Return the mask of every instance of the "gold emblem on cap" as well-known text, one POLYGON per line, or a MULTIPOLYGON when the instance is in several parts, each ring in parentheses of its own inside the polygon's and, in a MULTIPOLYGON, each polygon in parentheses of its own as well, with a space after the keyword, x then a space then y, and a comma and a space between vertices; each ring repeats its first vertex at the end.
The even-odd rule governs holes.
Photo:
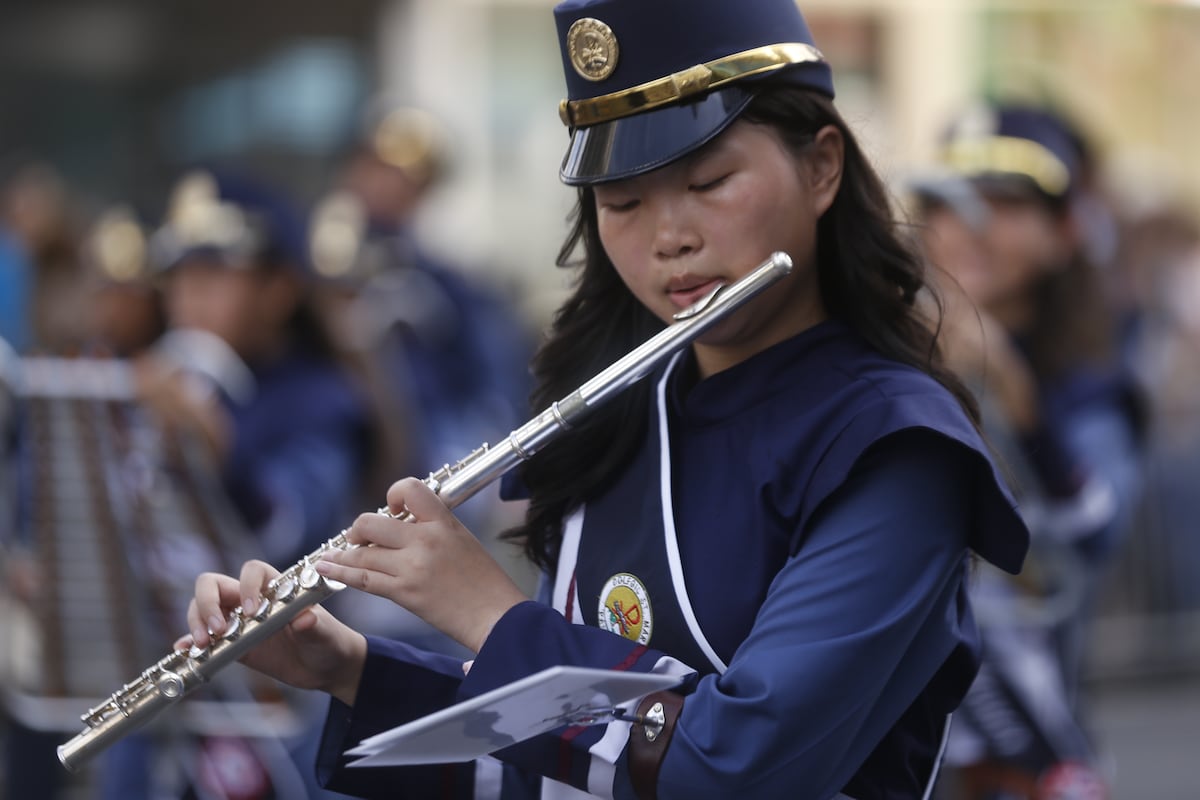
POLYGON ((133 282, 145 276, 147 262, 147 247, 145 233, 132 210, 124 206, 118 206, 103 213, 93 227, 87 242, 87 249, 97 269, 104 278, 117 283, 133 282))
POLYGON ((618 42, 611 28, 599 20, 592 18, 582 18, 575 21, 567 31, 567 49, 573 66, 579 75, 589 81, 601 81, 609 77, 616 68, 619 54, 618 42))
POLYGON ((336 190, 325 197, 316 205, 311 218, 309 240, 310 255, 316 272, 323 277, 333 279, 348 277, 356 265, 365 238, 368 221, 365 208, 359 199, 346 190, 336 190))

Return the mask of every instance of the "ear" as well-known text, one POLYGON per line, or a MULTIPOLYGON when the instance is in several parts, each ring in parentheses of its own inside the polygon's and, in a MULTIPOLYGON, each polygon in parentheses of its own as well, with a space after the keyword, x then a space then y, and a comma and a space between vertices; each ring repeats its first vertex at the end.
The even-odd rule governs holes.
POLYGON ((832 204, 840 187, 843 172, 844 154, 844 140, 841 132, 835 125, 826 125, 815 134, 813 142, 805 149, 805 155, 808 162, 808 174, 815 212, 818 217, 824 214, 832 204))

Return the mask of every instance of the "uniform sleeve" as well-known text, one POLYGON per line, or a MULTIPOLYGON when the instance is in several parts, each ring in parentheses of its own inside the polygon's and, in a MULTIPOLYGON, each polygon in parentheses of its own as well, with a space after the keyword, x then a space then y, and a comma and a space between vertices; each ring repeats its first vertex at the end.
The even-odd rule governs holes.
MULTIPOLYGON (((958 614, 958 596, 965 578, 968 508, 974 461, 967 450, 938 436, 909 433, 888 438, 860 460, 845 483, 814 515, 802 545, 774 580, 752 630, 723 675, 705 677, 685 703, 659 774, 658 798, 794 796, 825 798, 837 795, 960 644, 974 637, 958 614)), ((628 787, 617 787, 617 796, 633 796, 628 787)))
POLYGON ((442 655, 423 652, 404 643, 368 636, 368 654, 353 708, 332 698, 317 756, 316 769, 318 780, 329 789, 359 797, 423 797, 472 798, 474 794, 474 770, 448 765, 363 769, 349 769, 343 753, 364 739, 452 704, 462 680, 462 661, 442 655))

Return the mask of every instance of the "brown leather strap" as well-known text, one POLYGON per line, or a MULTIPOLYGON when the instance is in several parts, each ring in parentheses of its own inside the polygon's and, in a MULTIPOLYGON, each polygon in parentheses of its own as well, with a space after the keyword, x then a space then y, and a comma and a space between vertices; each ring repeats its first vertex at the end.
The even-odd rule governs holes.
POLYGON ((639 718, 648 719, 646 724, 637 723, 631 726, 629 737, 628 764, 632 785, 638 800, 655 800, 657 793, 657 781, 660 768, 674 731, 677 719, 683 706, 684 698, 677 693, 661 691, 649 695, 638 705, 637 714, 639 718), (651 719, 661 716, 662 726, 649 723, 651 719))

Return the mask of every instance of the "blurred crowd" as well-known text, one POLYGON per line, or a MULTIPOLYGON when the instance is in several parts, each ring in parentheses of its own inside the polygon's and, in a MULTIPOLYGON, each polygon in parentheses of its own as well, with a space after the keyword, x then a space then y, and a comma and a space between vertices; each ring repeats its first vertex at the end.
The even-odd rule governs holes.
MULTIPOLYGON (((1089 728, 1086 677, 1196 671, 1195 634, 1186 633, 1197 609, 1194 587, 1200 566, 1189 522, 1193 500, 1196 407, 1187 401, 1195 374, 1194 329, 1189 320, 1200 257, 1193 214, 1180 198, 1114 191, 1092 131, 1053 107, 1012 102, 980 104, 951 122, 938 146, 939 162, 917 171, 904 185, 916 236, 941 295, 946 358, 973 387, 980 402, 984 431, 1008 468, 1034 541, 1022 574, 1015 579, 980 565, 972 590, 985 645, 983 666, 950 728, 943 797, 984 798, 1106 797, 1117 764, 1089 728)), ((1155 180, 1148 174, 1130 189, 1143 190, 1155 180)))
MULTIPOLYGON (((150 628, 150 652, 166 653, 184 618, 172 604, 190 596, 189 577, 208 567, 229 569, 220 542, 237 535, 237 551, 282 566, 301 559, 362 511, 377 508, 391 480, 454 462, 524 421, 533 331, 482 271, 439 260, 415 236, 413 219, 448 167, 447 139, 439 121, 417 108, 394 108, 372 120, 343 158, 327 192, 308 202, 243 171, 207 167, 184 171, 155 210, 116 204, 81 220, 69 182, 48 163, 26 163, 0 177, 0 420, 3 429, 1 651, 63 634, 54 592, 65 520, 43 507, 70 501, 39 486, 80 438, 47 433, 66 413, 52 404, 107 405, 90 423, 107 492, 88 511, 115 524, 164 519, 162 505, 191 493, 193 509, 151 545, 114 535, 127 574, 157 590, 129 593, 93 626, 150 628), (99 363, 113 368, 103 391, 92 377, 99 363), (199 469, 198 488, 170 488, 199 469)), ((1015 579, 979 566, 975 583, 978 622, 987 645, 982 672, 952 726, 940 796, 968 799, 1100 797, 1112 764, 1088 728, 1086 678, 1095 667, 1097 620, 1111 613, 1134 619, 1183 621, 1200 610, 1200 542, 1190 530, 1200 458, 1200 224, 1180 198, 1132 199, 1112 190, 1094 134, 1054 109, 1013 103, 972 107, 948 125, 936 164, 920 165, 896 192, 914 242, 928 260, 946 359, 977 393, 985 432, 1011 473, 1035 543, 1025 571, 1015 579)), ((296 722, 275 749, 262 746, 254 725, 130 737, 74 778, 59 767, 53 748, 77 731, 48 721, 53 700, 100 700, 10 657, 0 661, 5 691, 3 797, 51 799, 73 787, 104 798, 321 796, 308 776, 316 722, 308 702, 250 686, 251 702, 285 705, 296 722)), ((345 592, 329 605, 361 629, 453 650, 418 621, 361 595, 345 592)), ((472 530, 500 532, 523 512, 491 491, 459 508, 472 530)), ((1140 649, 1179 669, 1199 668, 1178 640, 1140 649)), ((243 686, 214 691, 213 703, 243 696, 243 686)), ((97 568, 72 574, 72 581, 106 580, 97 568)), ((37 659, 68 658, 43 640, 37 659)))
MULTIPOLYGON (((389 483, 407 475, 424 475, 506 435, 524 420, 533 336, 510 298, 475 271, 439 260, 418 242, 412 220, 448 166, 447 138, 438 121, 422 110, 401 107, 377 115, 343 156, 328 191, 309 205, 249 171, 210 166, 183 171, 152 217, 120 203, 80 221, 69 184, 49 164, 28 164, 5 179, 0 220, 0 335, 4 350, 4 495, 2 649, 14 649, 18 629, 32 632, 38 660, 88 659, 104 675, 104 650, 72 648, 70 625, 53 617, 79 613, 56 585, 68 577, 73 520, 56 509, 95 489, 96 476, 108 489, 89 499, 99 560, 69 581, 138 583, 154 590, 109 593, 90 623, 118 640, 121 628, 149 629, 148 646, 120 660, 126 680, 170 650, 195 576, 204 569, 236 570, 244 558, 257 557, 283 568, 313 552, 361 513, 381 507, 389 483)), ((226 684, 206 691, 208 703, 249 702, 252 710, 244 725, 231 717, 215 734, 201 726, 169 741, 152 730, 120 741, 86 771, 95 796, 113 798, 319 796, 308 767, 317 731, 306 698, 278 698, 278 689, 226 684), (281 705, 289 713, 278 746, 263 747, 262 722, 281 705)), ((96 702, 101 690, 71 677, 71 670, 5 663, 4 797, 56 797, 74 783, 55 757, 55 747, 77 732, 50 719, 55 699, 96 702)), ((374 604, 370 595, 347 593, 326 604, 361 629, 448 651, 459 647, 414 618, 374 604)), ((514 504, 501 504, 494 489, 467 500, 457 511, 477 530, 498 532, 517 519, 514 504)))

